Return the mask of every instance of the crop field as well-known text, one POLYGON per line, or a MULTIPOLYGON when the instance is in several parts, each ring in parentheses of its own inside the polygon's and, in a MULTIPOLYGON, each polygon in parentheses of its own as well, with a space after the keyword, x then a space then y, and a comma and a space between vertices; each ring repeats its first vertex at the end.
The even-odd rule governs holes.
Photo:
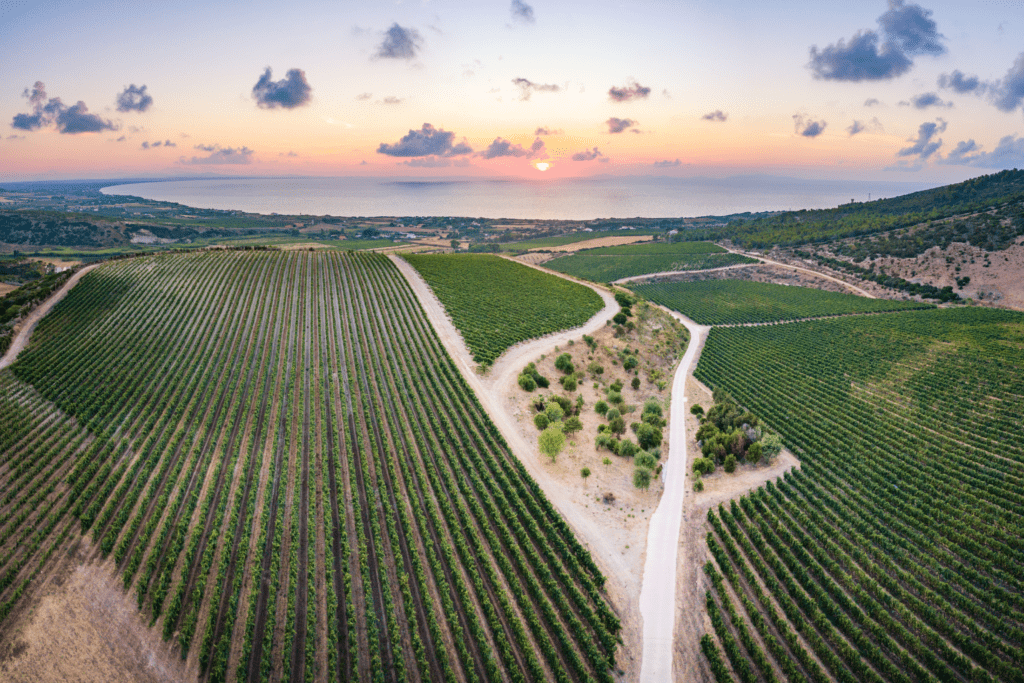
POLYGON ((500 257, 488 255, 447 254, 443 255, 409 255, 403 256, 424 278, 444 306, 477 363, 491 364, 507 349, 517 343, 561 330, 580 326, 603 308, 602 298, 590 288, 500 257))
POLYGON ((1024 314, 973 308, 920 311, 833 319, 754 328, 712 328, 695 374, 710 386, 726 390, 781 434, 800 459, 801 469, 709 514, 708 544, 715 562, 705 567, 712 580, 706 604, 722 654, 702 643, 713 668, 744 681, 775 680, 816 681, 1021 681, 1024 667, 1024 445, 1019 437, 1024 406, 1024 314))
POLYGON ((41 323, 16 365, 0 374, 0 617, 9 620, 52 556, 84 532, 116 566, 142 614, 209 680, 480 681, 610 681, 620 626, 603 593, 604 580, 593 560, 508 448, 447 355, 404 279, 388 259, 372 253, 221 251, 192 254, 170 253, 111 262, 88 274, 41 323))
POLYGON ((701 325, 728 325, 775 322, 836 315, 930 308, 930 304, 867 298, 855 295, 801 287, 749 281, 724 279, 695 282, 664 282, 632 286, 633 291, 649 300, 682 313, 701 325))
POLYGON ((626 237, 642 235, 654 235, 663 234, 663 231, 651 230, 603 230, 605 231, 582 232, 571 233, 566 235, 558 235, 502 244, 502 251, 514 251, 555 247, 607 237, 626 237))
POLYGON ((597 282, 611 282, 622 278, 669 271, 700 270, 749 263, 757 263, 755 259, 730 253, 710 242, 680 242, 676 243, 649 243, 592 249, 557 258, 545 263, 544 267, 576 277, 597 282))

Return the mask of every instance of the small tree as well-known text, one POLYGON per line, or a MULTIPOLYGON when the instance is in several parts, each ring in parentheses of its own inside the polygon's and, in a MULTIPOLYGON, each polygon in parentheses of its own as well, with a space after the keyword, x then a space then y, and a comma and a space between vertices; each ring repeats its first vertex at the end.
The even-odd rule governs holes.
POLYGON ((651 470, 637 467, 633 473, 633 483, 636 488, 644 490, 648 489, 652 480, 652 474, 651 470))
POLYGON ((695 479, 693 486, 693 490, 696 492, 702 492, 704 489, 704 483, 699 477, 695 479))
POLYGON ((576 391, 577 387, 577 383, 576 379, 574 375, 567 375, 560 380, 562 385, 565 390, 571 392, 576 391))
POLYGON ((634 377, 631 382, 631 385, 634 390, 638 390, 639 389, 641 384, 641 379, 640 381, 639 377, 634 377))
POLYGON ((613 434, 620 435, 625 432, 626 428, 625 422, 621 416, 618 416, 613 419, 609 421, 608 427, 613 434))
POLYGON ((553 464, 558 456, 565 444, 566 438, 562 430, 556 426, 550 425, 539 435, 539 445, 541 452, 550 458, 553 464))
POLYGON ((564 421, 563 426, 563 431, 570 436, 582 429, 582 423, 578 416, 571 416, 564 421))
POLYGON ((450 245, 453 250, 458 251, 460 247, 460 243, 457 239, 454 239, 450 240, 450 245))
POLYGON ((767 433, 760 441, 762 453, 769 463, 773 461, 781 451, 782 447, 782 441, 780 436, 774 433, 767 433))
POLYGON ((587 479, 591 474, 591 470, 587 467, 583 467, 580 472, 582 479, 583 477, 583 479, 585 483, 587 479))
POLYGON ((518 378, 518 383, 521 388, 527 392, 531 392, 536 389, 537 385, 535 381, 532 376, 525 374, 521 374, 518 378))
POLYGON ((545 409, 545 413, 550 423, 551 422, 556 422, 561 421, 564 416, 565 412, 561 406, 555 402, 550 402, 545 409))
POLYGON ((555 368, 568 375, 574 372, 574 367, 571 355, 567 353, 563 353, 556 358, 555 364, 555 368))
POLYGON ((604 457, 602 460, 602 464, 606 466, 612 464, 612 460, 608 457, 604 457))
POLYGON ((698 404, 692 405, 690 410, 691 414, 698 416, 703 416, 704 410, 702 406, 698 404))
POLYGON ((636 433, 638 441, 642 449, 649 450, 660 445, 663 438, 662 430, 652 425, 645 422, 640 424, 637 428, 636 433))
POLYGON ((761 442, 755 442, 748 447, 746 454, 746 459, 755 465, 761 461, 763 454, 762 446, 761 442))
POLYGON ((612 321, 617 325, 622 325, 626 323, 628 318, 627 318, 626 314, 620 311, 613 316, 612 321))
POLYGON ((636 466, 652 470, 657 466, 657 461, 653 455, 644 451, 641 451, 635 455, 634 462, 636 466))
POLYGON ((534 423, 538 430, 542 431, 548 427, 550 423, 549 419, 545 413, 539 413, 534 416, 534 423))
POLYGON ((607 402, 602 400, 600 400, 595 403, 594 408, 597 413, 602 416, 606 415, 609 410, 609 406, 607 402))
POLYGON ((736 456, 730 453, 725 458, 723 467, 726 473, 733 473, 737 466, 737 461, 736 456))
POLYGON ((617 454, 623 457, 633 457, 640 449, 635 443, 627 439, 628 440, 622 440, 618 443, 617 454))

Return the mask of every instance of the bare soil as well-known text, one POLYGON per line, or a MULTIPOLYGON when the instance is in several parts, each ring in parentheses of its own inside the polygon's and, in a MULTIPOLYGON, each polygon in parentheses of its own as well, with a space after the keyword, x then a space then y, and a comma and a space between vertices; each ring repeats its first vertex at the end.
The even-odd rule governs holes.
POLYGON ((0 634, 0 679, 5 681, 41 683, 74 681, 85 683, 135 682, 156 683, 195 680, 197 676, 173 650, 172 643, 162 641, 157 630, 148 627, 129 594, 120 585, 114 565, 87 560, 99 554, 87 540, 70 541, 51 564, 54 568, 30 594, 26 595, 0 634))
POLYGON ((759 265, 749 265, 710 270, 671 274, 658 280, 662 282, 693 282, 728 279, 807 287, 832 292, 851 293, 847 285, 813 274, 809 274, 786 266, 766 264, 759 265))
POLYGON ((0 298, 13 290, 18 289, 18 286, 4 283, 0 282, 0 298))
POLYGON ((557 252, 574 252, 586 249, 617 246, 649 241, 653 239, 654 235, 624 235, 622 236, 612 236, 604 237, 552 247, 541 247, 529 250, 532 252, 542 251, 557 252))

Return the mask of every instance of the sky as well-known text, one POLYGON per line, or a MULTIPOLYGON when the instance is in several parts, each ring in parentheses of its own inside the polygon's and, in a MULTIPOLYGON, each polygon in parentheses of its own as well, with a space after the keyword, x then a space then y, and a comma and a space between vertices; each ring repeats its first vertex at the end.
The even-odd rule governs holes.
POLYGON ((1024 16, 1020 0, 884 0, 852 3, 846 0, 608 2, 535 0, 376 2, 228 2, 89 0, 0 0, 0 180, 215 175, 275 175, 559 178, 603 174, 719 177, 762 173, 814 179, 875 179, 950 182, 1024 164, 1024 16))

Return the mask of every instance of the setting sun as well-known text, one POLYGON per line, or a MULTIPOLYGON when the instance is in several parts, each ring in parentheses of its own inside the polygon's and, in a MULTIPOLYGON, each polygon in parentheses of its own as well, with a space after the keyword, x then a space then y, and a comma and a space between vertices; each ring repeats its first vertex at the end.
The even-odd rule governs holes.
POLYGON ((535 162, 534 165, 535 168, 540 171, 546 171, 552 165, 548 162, 535 162))

